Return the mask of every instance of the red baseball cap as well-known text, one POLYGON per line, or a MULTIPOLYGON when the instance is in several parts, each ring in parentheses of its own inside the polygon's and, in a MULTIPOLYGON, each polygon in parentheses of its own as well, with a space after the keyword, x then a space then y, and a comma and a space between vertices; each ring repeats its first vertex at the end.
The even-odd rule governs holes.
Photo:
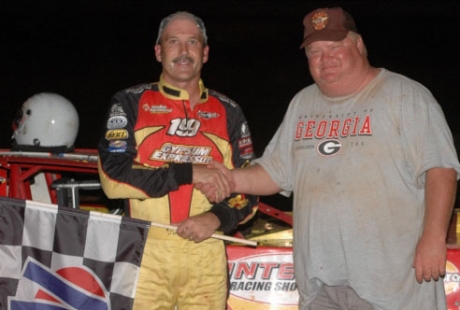
POLYGON ((346 11, 339 7, 335 7, 333 8, 319 8, 307 14, 303 19, 304 31, 304 38, 300 48, 304 47, 315 41, 341 41, 346 37, 349 31, 357 32, 357 30, 353 17, 346 11))

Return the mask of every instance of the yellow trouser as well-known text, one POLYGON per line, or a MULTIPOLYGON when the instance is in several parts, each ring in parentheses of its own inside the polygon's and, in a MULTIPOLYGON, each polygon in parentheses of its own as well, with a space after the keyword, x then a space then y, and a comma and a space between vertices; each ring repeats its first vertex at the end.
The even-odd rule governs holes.
POLYGON ((133 310, 174 310, 177 305, 177 310, 218 310, 225 309, 228 295, 227 279, 228 273, 224 243, 220 240, 211 238, 198 244, 181 238, 174 234, 168 235, 164 229, 151 227, 146 243, 141 265, 133 310), (158 239, 158 230, 164 230, 160 235, 158 239))

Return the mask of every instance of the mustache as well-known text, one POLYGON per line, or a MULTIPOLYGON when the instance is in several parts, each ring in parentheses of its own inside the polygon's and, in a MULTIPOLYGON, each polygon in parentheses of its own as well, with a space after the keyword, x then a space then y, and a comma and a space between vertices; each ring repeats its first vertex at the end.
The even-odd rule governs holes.
POLYGON ((194 63, 194 61, 191 57, 183 55, 184 56, 180 56, 174 59, 173 58, 173 63, 181 62, 185 60, 191 62, 189 63, 194 63))

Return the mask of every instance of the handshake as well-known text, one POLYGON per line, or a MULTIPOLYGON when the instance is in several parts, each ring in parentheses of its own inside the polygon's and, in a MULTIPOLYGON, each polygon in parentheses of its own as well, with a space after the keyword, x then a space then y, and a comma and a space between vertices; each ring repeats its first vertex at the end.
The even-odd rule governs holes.
POLYGON ((207 198, 211 202, 219 203, 220 202, 231 195, 235 191, 236 183, 232 171, 228 169, 220 162, 213 161, 206 166, 202 165, 193 165, 193 178, 192 182, 196 189, 200 190, 207 198))
MULTIPOLYGON (((240 193, 252 195, 270 195, 278 192, 281 190, 266 171, 259 164, 250 165, 243 168, 228 169, 221 163, 213 161, 207 165, 192 165, 193 177, 192 182, 196 189, 200 190, 211 203, 219 203, 228 197, 233 193, 240 193)), ((204 213, 190 217, 178 224, 177 232, 179 236, 194 242, 200 242, 210 237, 217 229, 221 224, 220 220, 211 212, 204 213)))
MULTIPOLYGON (((222 164, 217 162, 212 162, 206 166, 204 165, 193 165, 193 178, 192 182, 196 188, 202 192, 211 203, 218 203, 231 195, 235 190, 235 184, 232 172, 222 164)), ((220 220, 211 212, 204 213, 189 217, 181 222, 176 224, 177 228, 177 234, 183 238, 198 243, 212 236, 221 224, 220 220)))

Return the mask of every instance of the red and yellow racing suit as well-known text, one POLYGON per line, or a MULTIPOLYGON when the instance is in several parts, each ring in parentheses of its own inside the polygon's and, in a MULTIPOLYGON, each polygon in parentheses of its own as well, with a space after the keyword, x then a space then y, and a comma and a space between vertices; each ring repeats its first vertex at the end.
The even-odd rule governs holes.
MULTIPOLYGON (((213 160, 221 162, 229 168, 244 166, 254 157, 251 138, 247 123, 239 105, 223 95, 207 89, 200 80, 201 101, 191 110, 188 93, 167 83, 161 77, 158 83, 144 84, 124 90, 115 94, 105 120, 105 130, 99 142, 99 171, 102 187, 109 198, 129 198, 128 216, 163 224, 177 223, 189 217, 210 211, 215 214, 221 222, 220 231, 229 232, 255 212, 258 200, 255 196, 234 194, 219 204, 211 204, 201 192, 192 186, 192 164, 206 164, 213 160)), ((152 226, 149 231, 140 271, 134 306, 139 309, 174 309, 175 304, 179 309, 224 309, 227 296, 227 267, 224 244, 221 240, 210 238, 200 243, 195 243, 181 238, 172 230, 152 226)))

